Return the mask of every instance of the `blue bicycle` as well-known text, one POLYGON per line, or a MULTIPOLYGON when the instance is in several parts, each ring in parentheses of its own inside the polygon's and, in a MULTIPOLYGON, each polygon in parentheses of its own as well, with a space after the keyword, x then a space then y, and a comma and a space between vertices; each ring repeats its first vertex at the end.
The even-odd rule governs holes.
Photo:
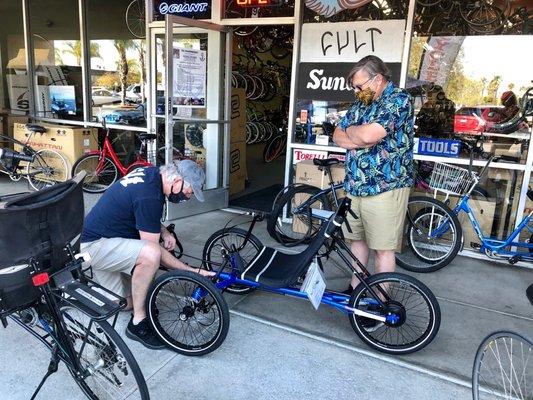
MULTIPOLYGON (((493 238, 485 235, 469 203, 473 192, 486 173, 491 162, 500 160, 514 162, 518 161, 515 157, 490 155, 487 162, 479 174, 472 170, 472 155, 475 149, 470 148, 470 165, 468 169, 444 163, 435 163, 429 186, 433 189, 449 194, 461 196, 452 210, 446 203, 430 197, 420 196, 414 196, 409 199, 405 232, 406 245, 404 250, 396 256, 397 263, 404 269, 414 272, 432 272, 440 269, 449 264, 465 244, 458 216, 462 211, 466 214, 481 244, 472 243, 471 246, 477 247, 480 253, 485 253, 489 258, 506 260, 513 265, 519 261, 533 261, 533 244, 530 235, 529 242, 521 242, 517 240, 522 231, 526 230, 533 235, 533 227, 532 223, 533 211, 528 214, 508 237, 503 239, 493 238)), ((533 190, 527 192, 529 198, 533 200, 533 190)))
POLYGON ((259 214, 254 216, 248 230, 231 227, 217 231, 207 240, 203 254, 204 267, 217 272, 210 283, 206 278, 185 276, 180 270, 164 274, 150 292, 147 307, 150 318, 158 333, 174 350, 191 355, 205 354, 220 344, 228 330, 221 328, 221 322, 226 316, 220 309, 223 302, 218 299, 220 292, 243 294, 255 290, 261 290, 302 299, 314 300, 314 305, 325 304, 340 311, 349 318, 352 327, 360 338, 371 347, 385 353, 394 354, 406 354, 422 349, 433 340, 440 327, 440 309, 437 299, 426 286, 414 278, 400 273, 386 273, 371 275, 365 267, 352 253, 342 238, 341 229, 350 206, 350 200, 344 198, 336 212, 316 210, 319 214, 313 217, 324 219, 320 229, 304 251, 298 254, 287 254, 270 247, 266 247, 251 233, 255 223, 264 217, 259 214), (359 278, 360 283, 350 295, 327 289, 320 270, 323 259, 328 257, 332 252, 336 252, 346 265, 359 278), (311 279, 321 290, 303 290, 311 279))

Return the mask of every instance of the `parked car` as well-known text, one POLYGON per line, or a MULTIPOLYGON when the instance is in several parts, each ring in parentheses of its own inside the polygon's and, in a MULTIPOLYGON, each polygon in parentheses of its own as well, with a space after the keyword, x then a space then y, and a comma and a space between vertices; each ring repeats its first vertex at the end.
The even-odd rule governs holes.
POLYGON ((485 126, 487 121, 491 121, 493 119, 493 115, 496 114, 501 107, 489 106, 478 106, 476 107, 463 107, 456 111, 454 118, 454 132, 459 133, 469 133, 478 134, 485 131, 485 126))
MULTIPOLYGON (((126 99, 127 99, 134 102, 140 102, 142 101, 141 94, 141 85, 139 84, 135 84, 128 86, 126 89, 126 99)), ((122 92, 121 90, 117 95, 121 96, 122 92)))
POLYGON ((146 121, 145 113, 145 109, 144 105, 140 105, 136 106, 124 106, 111 109, 112 108, 103 108, 100 113, 99 119, 104 118, 106 123, 113 124, 140 126, 145 125, 146 121))
POLYGON ((110 104, 117 103, 121 101, 121 97, 118 93, 105 89, 100 89, 94 90, 93 88, 92 95, 92 106, 100 106, 106 104, 110 104))

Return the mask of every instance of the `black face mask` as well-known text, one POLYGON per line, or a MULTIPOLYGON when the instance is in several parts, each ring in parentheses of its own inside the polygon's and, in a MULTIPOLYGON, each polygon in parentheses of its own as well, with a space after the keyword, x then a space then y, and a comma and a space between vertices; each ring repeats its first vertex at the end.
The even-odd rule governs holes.
POLYGON ((183 192, 183 183, 182 181, 182 186, 179 192, 177 193, 173 193, 171 188, 171 192, 168 196, 168 198, 169 202, 174 203, 180 203, 188 201, 189 199, 183 192))

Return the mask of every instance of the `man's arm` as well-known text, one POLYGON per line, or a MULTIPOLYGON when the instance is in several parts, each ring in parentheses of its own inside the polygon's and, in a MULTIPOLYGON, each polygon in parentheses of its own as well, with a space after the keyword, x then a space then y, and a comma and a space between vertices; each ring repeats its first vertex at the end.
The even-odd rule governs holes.
MULTIPOLYGON (((161 259, 160 261, 162 266, 172 269, 180 269, 198 273, 205 276, 210 276, 214 274, 212 272, 191 267, 181 261, 175 257, 167 250, 161 246, 161 259)), ((143 231, 139 231, 140 239, 143 240, 159 244, 160 233, 152 233, 143 231)))
POLYGON ((337 127, 334 132, 333 136, 333 140, 338 146, 348 150, 356 149, 356 145, 350 140, 345 131, 344 131, 339 127, 337 127))
POLYGON ((381 124, 377 123, 372 123, 355 126, 348 126, 346 130, 346 134, 348 138, 352 141, 357 148, 366 148, 371 147, 378 143, 385 137, 387 133, 381 124))

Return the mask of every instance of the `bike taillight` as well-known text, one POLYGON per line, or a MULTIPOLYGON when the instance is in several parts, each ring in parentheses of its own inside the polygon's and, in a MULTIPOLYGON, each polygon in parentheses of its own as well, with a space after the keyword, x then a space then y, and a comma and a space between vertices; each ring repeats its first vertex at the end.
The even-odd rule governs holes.
POLYGON ((49 277, 48 273, 44 272, 32 276, 32 281, 34 286, 37 287, 47 284, 49 281, 49 277))

